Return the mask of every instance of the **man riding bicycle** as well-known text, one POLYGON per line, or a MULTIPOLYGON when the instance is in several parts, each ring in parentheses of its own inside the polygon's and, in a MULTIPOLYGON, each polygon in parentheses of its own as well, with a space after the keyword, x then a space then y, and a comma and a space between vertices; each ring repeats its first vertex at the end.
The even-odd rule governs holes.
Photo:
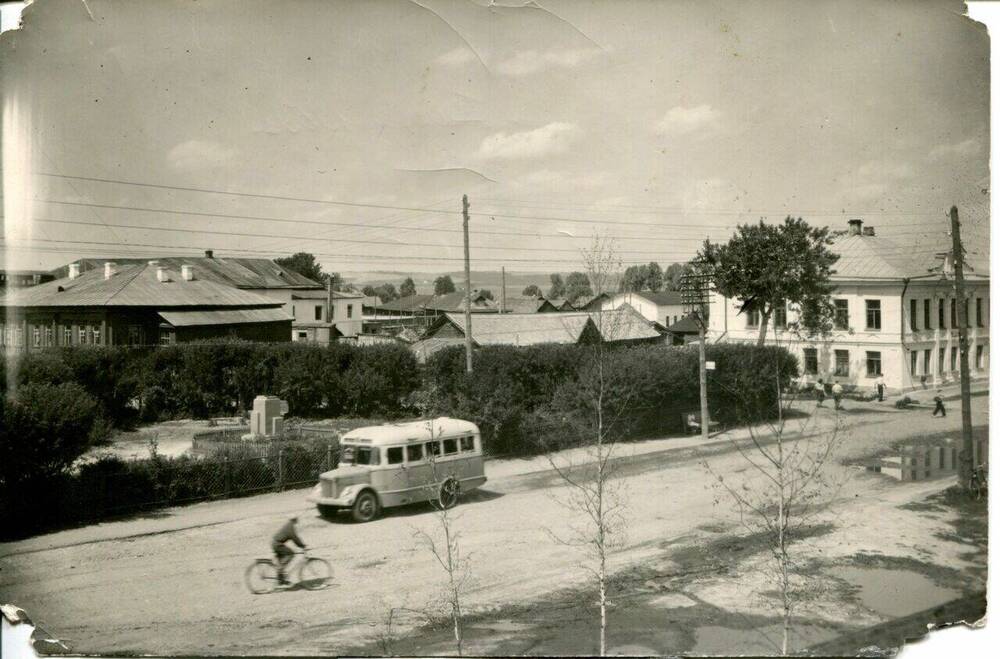
POLYGON ((284 569, 294 556, 295 552, 285 544, 290 541, 295 543, 301 550, 307 547, 296 532, 297 517, 293 516, 286 522, 282 526, 275 534, 272 539, 272 549, 278 562, 278 576, 280 584, 288 584, 284 569))

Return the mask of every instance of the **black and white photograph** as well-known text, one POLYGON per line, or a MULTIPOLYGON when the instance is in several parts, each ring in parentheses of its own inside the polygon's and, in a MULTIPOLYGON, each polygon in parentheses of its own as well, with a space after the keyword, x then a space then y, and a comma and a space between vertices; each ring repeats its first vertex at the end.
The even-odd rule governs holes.
MULTIPOLYGON (((0 3, 0 227, 0 600, 5 654, 12 656, 902 656, 952 632, 987 635, 990 325, 990 33, 958 0, 30 0, 0 3)), ((943 642, 933 656, 983 657, 943 642)))

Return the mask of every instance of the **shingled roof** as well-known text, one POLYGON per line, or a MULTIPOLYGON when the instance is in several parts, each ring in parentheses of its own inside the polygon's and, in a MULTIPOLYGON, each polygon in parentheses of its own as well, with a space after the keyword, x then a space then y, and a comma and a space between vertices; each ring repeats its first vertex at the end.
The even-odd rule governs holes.
MULTIPOLYGON (((281 266, 270 259, 214 257, 187 257, 172 256, 155 258, 159 264, 179 272, 182 265, 191 265, 197 269, 202 279, 238 288, 249 289, 308 289, 323 288, 322 284, 281 266)), ((82 272, 103 268, 105 262, 112 262, 120 266, 132 264, 145 264, 150 259, 114 257, 116 258, 85 258, 77 260, 82 272)), ((67 277, 68 273, 68 265, 52 271, 57 278, 67 277)))
POLYGON ((103 307, 116 306, 166 308, 228 307, 257 308, 280 308, 283 303, 279 300, 202 278, 200 269, 194 267, 195 278, 190 281, 184 280, 179 271, 166 268, 167 281, 159 281, 157 274, 158 266, 144 262, 119 265, 111 278, 105 278, 103 269, 90 270, 73 279, 65 278, 30 287, 12 290, 0 299, 0 306, 15 307, 103 307))

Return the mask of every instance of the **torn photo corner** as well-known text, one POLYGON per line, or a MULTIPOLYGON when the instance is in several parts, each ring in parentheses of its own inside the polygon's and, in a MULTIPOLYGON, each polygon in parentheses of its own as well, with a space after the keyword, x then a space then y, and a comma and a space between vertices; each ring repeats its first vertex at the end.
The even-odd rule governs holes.
POLYGON ((35 626, 31 645, 40 655, 647 656, 915 655, 955 626, 986 637, 990 372, 990 38, 961 2, 606 0, 370 0, 363 2, 36 0, 0 3, 0 62, 3 231, 0 264, 0 608, 7 623, 35 626))

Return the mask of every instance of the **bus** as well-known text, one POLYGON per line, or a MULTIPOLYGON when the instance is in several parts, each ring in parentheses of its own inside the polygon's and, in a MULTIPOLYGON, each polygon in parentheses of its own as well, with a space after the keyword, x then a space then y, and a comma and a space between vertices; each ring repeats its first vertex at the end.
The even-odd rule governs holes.
POLYGON ((322 474, 307 500, 316 504, 321 515, 331 516, 342 510, 349 510, 356 521, 367 522, 376 519, 385 508, 420 502, 429 502, 444 509, 456 505, 461 494, 482 486, 486 481, 480 431, 474 423, 458 419, 440 417, 435 419, 358 428, 347 433, 340 439, 340 461, 336 468, 322 474))

